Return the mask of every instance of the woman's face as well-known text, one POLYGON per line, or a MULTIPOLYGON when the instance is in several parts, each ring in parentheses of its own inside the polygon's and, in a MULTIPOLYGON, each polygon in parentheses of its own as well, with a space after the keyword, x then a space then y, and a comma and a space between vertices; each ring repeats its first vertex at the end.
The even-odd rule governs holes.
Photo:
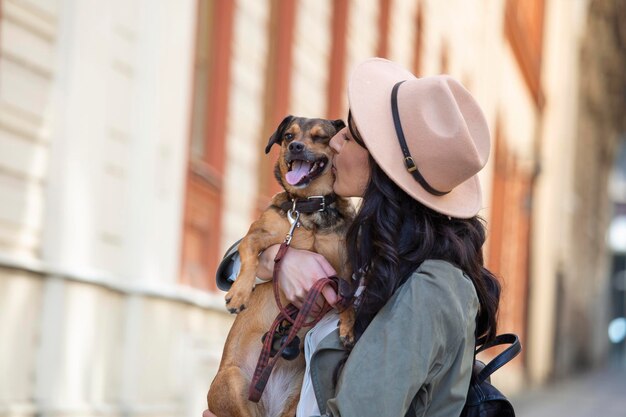
POLYGON ((347 127, 339 131, 330 141, 330 145, 335 153, 332 170, 335 175, 334 190, 337 195, 344 197, 362 197, 368 184, 370 175, 369 156, 369 152, 355 141, 347 127))

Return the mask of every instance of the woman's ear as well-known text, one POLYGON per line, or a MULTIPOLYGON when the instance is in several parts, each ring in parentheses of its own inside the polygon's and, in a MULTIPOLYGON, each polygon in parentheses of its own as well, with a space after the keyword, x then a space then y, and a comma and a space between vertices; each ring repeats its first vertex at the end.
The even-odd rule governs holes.
POLYGON ((276 130, 270 137, 267 145, 265 149, 265 153, 268 154, 270 151, 272 146, 275 144, 281 145, 282 143, 283 137, 285 130, 289 127, 291 123, 294 118, 295 117, 291 115, 287 115, 289 116, 285 117, 276 130))

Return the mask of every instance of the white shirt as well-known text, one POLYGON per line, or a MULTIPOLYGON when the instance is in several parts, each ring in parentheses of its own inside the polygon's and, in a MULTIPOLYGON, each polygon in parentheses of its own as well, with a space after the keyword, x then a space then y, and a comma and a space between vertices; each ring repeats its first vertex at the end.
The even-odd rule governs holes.
POLYGON ((299 401, 296 413, 296 417, 308 417, 316 415, 320 415, 320 412, 312 383, 310 371, 310 361, 312 356, 320 342, 329 334, 337 328, 339 319, 339 315, 336 310, 331 310, 306 334, 304 342, 304 350, 306 363, 306 367, 299 401))

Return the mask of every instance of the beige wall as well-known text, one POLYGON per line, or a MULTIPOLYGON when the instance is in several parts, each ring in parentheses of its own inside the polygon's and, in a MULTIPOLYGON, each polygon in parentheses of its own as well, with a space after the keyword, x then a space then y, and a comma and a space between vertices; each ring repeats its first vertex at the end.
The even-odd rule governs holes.
POLYGON ((56 42, 58 34, 58 8, 56 2, 45 2, 27 3, 15 1, 3 1, 1 33, 0 76, 0 149, 0 191, 4 201, 0 206, 0 250, 18 256, 37 257, 42 248, 43 213, 47 186, 46 176, 50 145, 51 114, 48 110, 52 99, 55 73, 56 42))
POLYGON ((332 7, 331 0, 320 0, 313 2, 302 2, 297 6, 293 50, 293 57, 290 104, 289 113, 309 117, 318 117, 325 114, 329 62, 331 46, 331 17, 332 7))
POLYGON ((163 416, 197 415, 204 404, 205 392, 218 364, 222 344, 231 319, 223 310, 221 297, 178 286, 178 276, 193 53, 195 30, 195 1, 171 3, 142 0, 105 2, 64 0, 56 1, 2 0, 0 67, 0 344, 0 416, 130 415, 163 416))
POLYGON ((12 415, 8 410, 15 410, 16 415, 21 415, 20 410, 26 415, 32 415, 34 408, 32 399, 35 388, 35 382, 33 376, 36 372, 37 354, 38 356, 36 341, 41 331, 42 282, 38 276, 20 271, 14 271, 0 270, 0 341, 0 371, 4 377, 0 381, 0 415, 12 415))
MULTIPOLYGON (((50 153, 52 115, 48 110, 52 101, 56 68, 56 46, 58 35, 58 4, 54 2, 33 2, 3 1, 0 26, 0 197, 0 259, 6 262, 16 258, 35 259, 42 253, 43 241, 45 198, 48 189, 47 172, 50 153)), ((0 415, 32 415, 36 409, 32 401, 35 388, 35 380, 38 352, 37 342, 42 328, 41 317, 43 293, 43 283, 40 276, 18 269, 0 269, 0 372, 3 376, 0 386, 0 415)))
POLYGON ((187 46, 193 43, 195 2, 188 0, 177 7, 141 0, 105 2, 64 0, 56 63, 59 73, 55 81, 55 100, 46 110, 54 116, 55 123, 51 132, 53 151, 47 180, 53 188, 47 197, 46 242, 42 256, 47 261, 80 271, 97 269, 138 280, 154 279, 164 282, 176 282, 178 265, 186 143, 188 136, 190 79, 193 51, 187 46))

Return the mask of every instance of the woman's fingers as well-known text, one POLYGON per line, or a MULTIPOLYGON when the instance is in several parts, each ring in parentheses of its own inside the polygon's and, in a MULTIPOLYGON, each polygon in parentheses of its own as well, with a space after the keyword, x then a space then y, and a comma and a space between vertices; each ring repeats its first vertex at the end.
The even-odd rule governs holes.
POLYGON ((269 247, 265 250, 259 255, 259 260, 256 272, 256 276, 264 280, 269 280, 273 278, 274 262, 275 257, 278 252, 280 245, 276 244, 269 247))
POLYGON ((322 294, 323 296, 330 305, 334 307, 337 302, 338 298, 337 294, 332 287, 328 286, 325 286, 322 290, 322 294))
POLYGON ((332 277, 337 275, 337 273, 330 263, 323 256, 318 254, 318 262, 323 270, 324 272, 326 277, 332 277))
POLYGON ((207 409, 203 412, 202 417, 218 417, 215 414, 211 413, 211 411, 207 409))
MULTIPOLYGON (((287 252, 282 261, 281 270, 278 277, 279 281, 279 285, 287 299, 297 307, 301 308, 307 294, 316 281, 322 278, 336 275, 335 270, 323 256, 316 253, 304 250, 299 250, 291 248, 287 252)), ((331 305, 336 301, 336 294, 329 288, 323 290, 324 296, 331 305)))
MULTIPOLYGON (((337 275, 336 271, 330 264, 323 256, 319 255, 318 261, 326 277, 333 277, 337 275)), ((322 295, 331 306, 335 305, 338 297, 337 294, 333 289, 333 288, 327 285, 328 286, 323 287, 322 291, 322 295)))

